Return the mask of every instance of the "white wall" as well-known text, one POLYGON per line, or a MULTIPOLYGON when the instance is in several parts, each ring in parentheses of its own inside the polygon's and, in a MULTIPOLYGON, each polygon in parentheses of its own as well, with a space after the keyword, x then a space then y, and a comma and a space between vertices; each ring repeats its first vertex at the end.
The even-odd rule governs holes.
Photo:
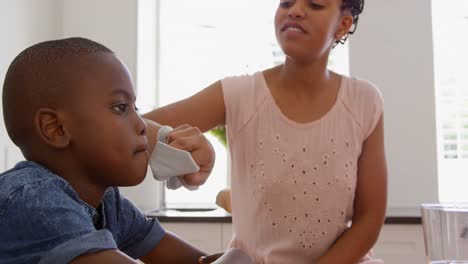
POLYGON ((383 93, 385 104, 385 124, 387 159, 389 167, 389 210, 400 209, 414 209, 415 213, 419 213, 418 207, 420 203, 437 201, 437 157, 435 111, 435 100, 433 64, 433 54, 430 0, 372 0, 366 2, 364 13, 360 20, 357 32, 350 43, 350 53, 351 75, 371 80, 377 84, 383 93))
POLYGON ((114 51, 117 55, 128 67, 136 84, 137 46, 137 22, 138 0, 121 0, 117 1, 113 0, 62 0, 63 4, 63 30, 62 37, 83 37, 92 39, 105 45, 114 51))
MULTIPOLYGON (((1 80, 0 91, 3 87, 3 80, 9 65, 16 55, 21 51, 31 45, 42 41, 59 38, 61 34, 62 1, 58 0, 43 0, 39 1, 23 0, 0 0, 0 31, 1 35, 0 48, 0 82, 1 80)), ((23 158, 19 151, 11 142, 8 137, 4 126, 2 109, 0 111, 0 170, 2 171, 14 164, 18 159, 23 158)))

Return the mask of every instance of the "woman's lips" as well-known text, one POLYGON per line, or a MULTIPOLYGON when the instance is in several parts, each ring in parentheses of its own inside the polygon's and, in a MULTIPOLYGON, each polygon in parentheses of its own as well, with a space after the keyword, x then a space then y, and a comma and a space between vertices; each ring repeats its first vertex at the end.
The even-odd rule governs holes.
POLYGON ((303 34, 307 33, 301 24, 293 22, 288 22, 282 27, 282 31, 291 31, 305 33, 303 34))

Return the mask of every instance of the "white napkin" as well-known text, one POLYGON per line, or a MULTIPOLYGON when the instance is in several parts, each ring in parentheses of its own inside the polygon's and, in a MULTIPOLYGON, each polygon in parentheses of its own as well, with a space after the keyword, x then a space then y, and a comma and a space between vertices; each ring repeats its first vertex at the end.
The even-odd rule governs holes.
POLYGON ((174 190, 179 188, 182 186, 190 190, 194 190, 198 189, 198 186, 187 185, 183 177, 185 174, 198 172, 200 168, 195 162, 189 152, 172 147, 165 143, 168 135, 173 129, 168 126, 162 126, 158 132, 158 141, 155 148, 150 157, 149 164, 154 178, 159 181, 165 181, 167 188, 174 190))

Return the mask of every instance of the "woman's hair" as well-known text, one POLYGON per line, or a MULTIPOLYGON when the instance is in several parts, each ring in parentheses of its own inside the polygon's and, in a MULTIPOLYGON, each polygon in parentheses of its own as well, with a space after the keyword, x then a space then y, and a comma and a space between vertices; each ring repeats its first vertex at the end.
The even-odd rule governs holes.
POLYGON ((364 0, 343 0, 342 7, 341 6, 342 11, 350 11, 353 18, 353 24, 347 34, 346 34, 339 40, 335 41, 335 46, 339 44, 344 44, 348 38, 348 34, 352 34, 356 31, 359 18, 359 16, 362 12, 364 8, 364 0))

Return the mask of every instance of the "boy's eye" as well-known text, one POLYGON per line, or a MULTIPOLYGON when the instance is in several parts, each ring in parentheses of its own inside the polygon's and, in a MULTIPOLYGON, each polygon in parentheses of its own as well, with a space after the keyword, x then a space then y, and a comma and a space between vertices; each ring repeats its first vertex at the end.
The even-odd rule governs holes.
MULTIPOLYGON (((117 112, 122 113, 123 113, 127 112, 129 108, 129 104, 124 103, 120 103, 122 104, 115 105, 111 108, 117 112)), ((139 111, 139 108, 135 105, 133 105, 134 110, 137 112, 139 111)))
POLYGON ((118 112, 123 113, 125 113, 127 110, 128 105, 126 104, 121 104, 113 106, 113 109, 118 112))

